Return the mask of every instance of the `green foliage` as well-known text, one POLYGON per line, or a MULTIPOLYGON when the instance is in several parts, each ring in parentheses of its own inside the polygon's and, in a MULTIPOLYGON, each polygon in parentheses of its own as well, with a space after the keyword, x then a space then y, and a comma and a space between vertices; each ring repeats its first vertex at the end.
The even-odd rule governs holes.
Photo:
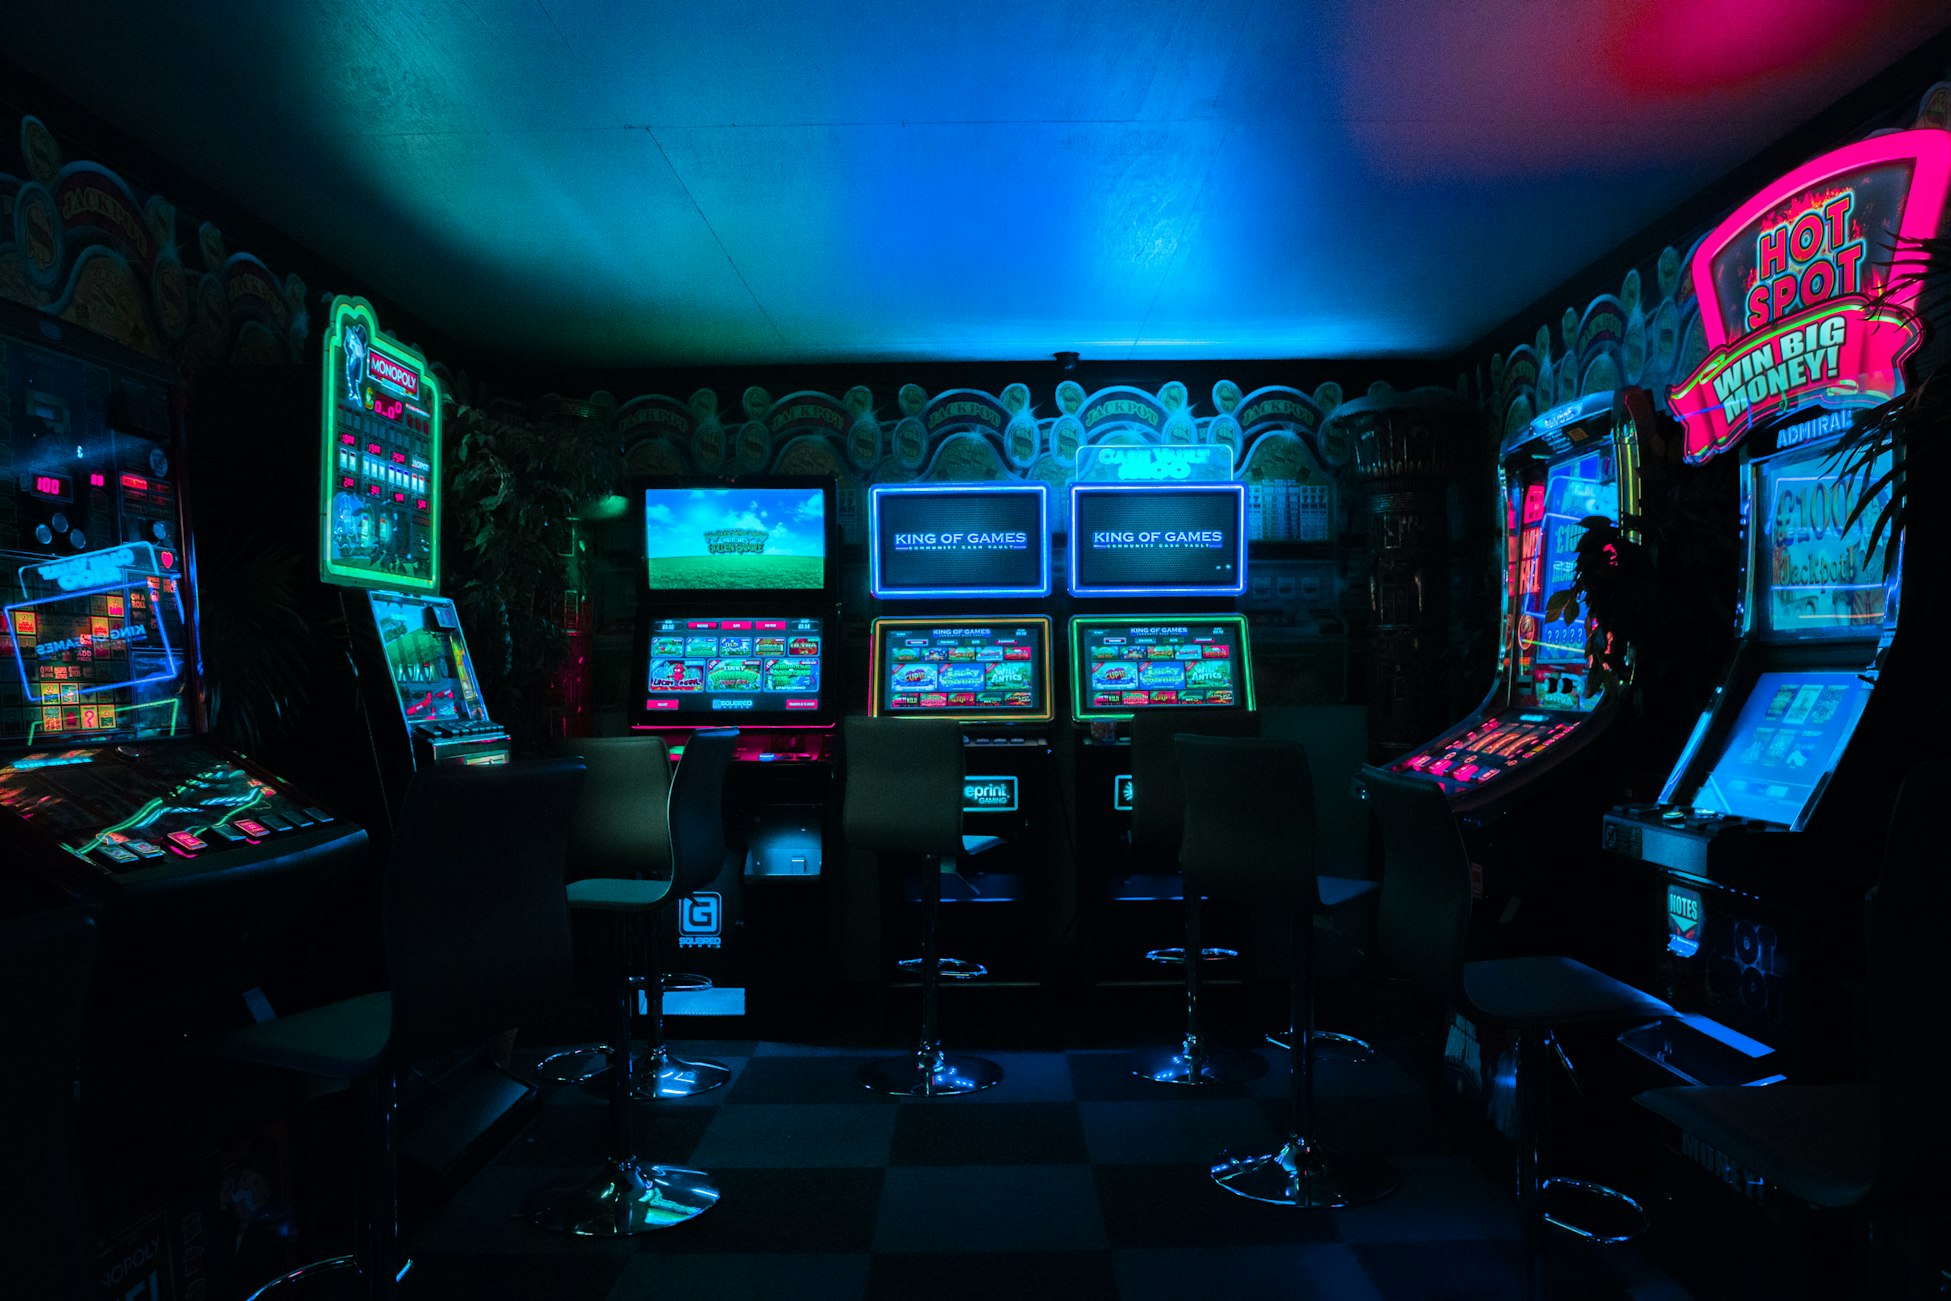
POLYGON ((201 638, 206 711, 211 729, 232 747, 247 754, 262 753, 269 741, 286 736, 311 701, 311 687, 320 669, 335 659, 342 664, 347 635, 342 617, 321 628, 304 607, 300 586, 315 583, 312 559, 286 542, 268 540, 257 521, 241 515, 227 517, 198 541, 198 609, 205 635, 201 638))

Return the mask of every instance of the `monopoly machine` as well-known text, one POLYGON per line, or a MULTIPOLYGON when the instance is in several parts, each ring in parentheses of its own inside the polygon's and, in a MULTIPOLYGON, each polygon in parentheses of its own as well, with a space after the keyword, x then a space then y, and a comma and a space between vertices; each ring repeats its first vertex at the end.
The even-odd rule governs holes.
MULTIPOLYGON (((945 974, 968 976, 983 967, 1004 980, 1043 980, 1058 907, 1054 863, 1061 861, 1062 813, 1054 798, 1057 786, 1050 732, 1054 714, 1051 617, 1037 611, 1051 591, 1048 492, 1042 483, 876 485, 869 490, 870 589, 882 612, 870 626, 870 715, 891 718, 947 718, 961 724, 965 746, 964 829, 976 853, 965 854, 955 874, 941 882, 944 905, 985 904, 981 909, 953 907, 946 923, 958 946, 975 946, 981 962, 944 962, 945 974)), ((920 902, 920 885, 909 881, 908 902, 920 902)))
MULTIPOLYGON (((1080 902, 1089 925, 1097 979, 1139 978, 1145 962, 1184 961, 1182 948, 1147 949, 1148 941, 1181 932, 1182 881, 1173 862, 1142 863, 1128 852, 1133 779, 1127 723, 1139 714, 1256 710, 1248 623, 1235 607, 1246 588, 1247 488, 1229 478, 1172 482, 1093 478, 1096 448, 1080 449, 1080 476, 1072 486, 1066 574, 1075 609, 1106 609, 1117 613, 1076 613, 1068 623, 1068 652, 1074 732, 1080 902)), ((1223 940, 1227 918, 1217 917, 1208 932, 1223 940)), ((1235 949, 1213 946, 1210 957, 1233 956, 1235 949)), ((1217 451, 1230 475, 1230 456, 1222 446, 1217 451)))
POLYGON ((1874 528, 1889 501, 1893 450, 1842 457, 1835 449, 1859 411, 1902 392, 1905 364, 1921 342, 1914 283, 1901 274, 1905 248, 1942 230, 1951 177, 1951 133, 1927 128, 1878 135, 1810 161, 1751 198, 1703 239, 1692 266, 1711 352, 1671 394, 1691 462, 1738 453, 1745 555, 1734 657, 1654 804, 1619 806, 1603 818, 1603 848, 1638 867, 1648 906, 1666 921, 1651 987, 1684 1015, 1621 1036, 1658 1082, 1753 1083, 1844 1074, 1850 1068, 1848 978, 1861 970, 1862 901, 1881 859, 1880 840, 1897 784, 1932 732, 1913 712, 1936 691, 1898 631, 1919 619, 1918 591, 1904 596, 1904 555, 1874 528))
POLYGON ((667 478, 638 480, 628 494, 642 531, 643 578, 629 724, 636 733, 663 736, 677 759, 691 731, 735 727, 741 735, 726 790, 727 858, 716 879, 669 910, 670 948, 692 980, 667 985, 666 1013, 710 1017, 772 1016, 781 1006, 748 1006, 748 993, 780 1005, 813 996, 805 972, 816 969, 825 928, 824 861, 834 833, 834 738, 841 700, 834 665, 839 636, 837 484, 818 476, 775 476, 737 481, 667 478))
POLYGON ((30 338, 0 333, 0 463, 7 471, 0 509, 0 858, 7 866, 0 892, 15 909, 67 897, 98 913, 106 927, 98 1007, 136 1005, 190 989, 235 994, 256 984, 275 934, 321 889, 365 864, 366 832, 264 768, 206 739, 199 638, 227 632, 199 626, 194 545, 184 526, 180 438, 167 375, 112 346, 42 319, 30 338))
POLYGON ((349 589, 343 602, 354 638, 386 801, 395 812, 412 772, 426 764, 506 762, 511 744, 505 730, 488 716, 454 602, 440 595, 442 394, 436 377, 420 354, 380 331, 372 307, 359 298, 335 298, 328 313, 320 391, 319 573, 323 583, 349 589))

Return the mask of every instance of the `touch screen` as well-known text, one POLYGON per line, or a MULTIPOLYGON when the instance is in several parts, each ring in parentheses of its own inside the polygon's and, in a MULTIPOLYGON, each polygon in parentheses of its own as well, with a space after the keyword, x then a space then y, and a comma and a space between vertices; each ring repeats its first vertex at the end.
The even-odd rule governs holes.
POLYGON ((944 717, 973 721, 1048 721, 1052 716, 1049 659, 1050 620, 1042 616, 993 619, 875 620, 873 632, 874 715, 881 716, 944 717))
POLYGON ((1237 595, 1245 591, 1245 487, 1239 483, 1194 486, 1074 484, 1068 541, 1070 592, 1078 596, 1153 595, 1237 595))
POLYGON ((937 596, 1045 596, 1050 592, 1047 490, 1043 484, 1007 486, 965 485, 876 487, 871 490, 873 594, 882 598, 937 596))
POLYGON ((648 588, 654 592, 726 591, 818 591, 826 585, 826 529, 825 494, 815 487, 708 487, 692 488, 645 488, 642 503, 648 588))
POLYGON ((454 604, 450 599, 375 592, 369 594, 372 611, 403 715, 407 722, 480 721, 488 718, 454 604))
POLYGON ((1183 621, 1148 618, 1119 619, 1079 617, 1071 622, 1073 714, 1077 720, 1126 718, 1136 712, 1178 709, 1253 709, 1247 632, 1244 618, 1206 616, 1183 621))
POLYGON ((1827 444, 1774 456, 1756 468, 1756 496, 1752 503, 1757 529, 1755 590, 1762 632, 1789 637, 1877 636, 1886 611, 1883 542, 1874 554, 1869 549, 1869 534, 1890 496, 1888 485, 1846 526, 1864 488, 1880 479, 1893 464, 1887 454, 1876 462, 1868 479, 1845 473, 1845 464, 1827 444))
POLYGON ((660 618, 652 620, 649 628, 644 713, 650 726, 666 720, 673 725, 746 714, 786 718, 819 714, 824 686, 825 635, 820 618, 729 617, 725 618, 660 618))
POLYGON ((1792 671, 1761 672, 1692 802, 1694 808, 1795 826, 1813 801, 1818 785, 1839 761, 1868 699, 1870 687, 1855 672, 1831 670, 1792 671))

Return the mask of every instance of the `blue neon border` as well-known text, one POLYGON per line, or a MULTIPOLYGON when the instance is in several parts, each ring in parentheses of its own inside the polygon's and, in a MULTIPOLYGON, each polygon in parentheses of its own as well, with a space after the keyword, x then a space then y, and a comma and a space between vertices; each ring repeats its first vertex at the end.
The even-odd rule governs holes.
POLYGON ((1067 590, 1071 596, 1086 598, 1132 596, 1190 595, 1195 596, 1241 596, 1247 591, 1247 556, 1246 485, 1235 481, 1229 483, 1145 484, 1073 483, 1071 489, 1069 524, 1070 531, 1067 560, 1067 590), (1190 586, 1080 587, 1077 574, 1078 546, 1078 505, 1080 494, 1156 493, 1197 494, 1230 491, 1237 496, 1236 532, 1238 584, 1228 587, 1206 585, 1190 586))
MULTIPOLYGON (((140 548, 149 553, 150 567, 145 573, 134 566, 123 566, 124 578, 119 582, 79 591, 66 592, 25 600, 0 608, 0 614, 5 620, 24 694, 32 708, 39 710, 44 703, 34 695, 32 682, 25 667, 24 653, 13 630, 15 612, 55 602, 120 592, 126 601, 129 590, 152 577, 166 579, 155 559, 155 547, 148 543, 123 543, 88 555, 102 554, 124 548, 140 548)), ((156 610, 156 625, 167 670, 149 677, 99 685, 77 692, 77 696, 127 688, 131 689, 179 678, 183 669, 177 652, 170 645, 162 612, 156 610)), ((43 569, 55 561, 42 560, 22 566, 19 579, 22 589, 26 587, 25 576, 29 571, 43 569)), ((181 618, 180 588, 177 610, 181 618)))
POLYGON ((869 488, 869 527, 870 593, 877 600, 926 599, 948 597, 1047 598, 1052 592, 1050 528, 1047 485, 1040 483, 1016 484, 990 483, 874 485, 869 488), (1041 586, 887 589, 882 586, 879 520, 880 498, 889 494, 954 496, 959 492, 1035 494, 1038 501, 1038 531, 1042 560, 1041 586))

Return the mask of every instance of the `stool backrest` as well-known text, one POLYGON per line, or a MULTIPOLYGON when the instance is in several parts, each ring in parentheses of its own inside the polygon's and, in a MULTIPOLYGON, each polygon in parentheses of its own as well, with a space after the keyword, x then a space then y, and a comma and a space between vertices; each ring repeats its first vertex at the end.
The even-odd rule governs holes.
POLYGON ((727 850, 723 812, 723 794, 739 734, 738 729, 714 729, 692 733, 684 745, 683 753, 671 782, 668 808, 673 867, 673 895, 681 896, 706 886, 716 877, 724 863, 727 850))
POLYGON ((1933 761, 1914 767, 1901 784, 1891 821, 1884 863, 1870 918, 1869 990, 1874 1010, 1873 1063, 1880 1098, 1881 1144, 1872 1199, 1888 1203, 1944 1207, 1951 1199, 1944 1172, 1951 1167, 1951 1109, 1945 1105, 1945 1080, 1951 1077, 1951 1043, 1947 1043, 1947 1006, 1951 1006, 1951 965, 1944 956, 1944 936, 1951 923, 1951 873, 1946 846, 1951 823, 1951 762, 1933 761))
POLYGON ((1179 855, 1187 894, 1246 904, 1274 904, 1291 908, 1305 904, 1316 894, 1315 830, 1312 785, 1304 749, 1294 742, 1182 735, 1174 741, 1184 793, 1184 831, 1179 855))
POLYGON ((411 779, 403 800, 383 887, 382 921, 393 1004, 392 1058, 399 1063, 474 1044, 505 1030, 535 1021, 566 994, 571 978, 571 945, 564 873, 566 844, 585 777, 581 759, 553 759, 486 766, 444 765, 421 770, 411 779))
POLYGON ((1131 839, 1135 867, 1170 872, 1178 867, 1180 846, 1184 835, 1186 802, 1173 738, 1180 735, 1251 738, 1261 734, 1258 714, 1232 710, 1191 710, 1183 712, 1136 713, 1129 725, 1132 786, 1131 839))
POLYGON ((853 849, 910 853, 952 858, 961 852, 965 759, 960 725, 951 720, 849 717, 844 727, 847 769, 842 819, 848 846, 853 849))
POLYGON ((76 1129, 74 1080, 97 938, 93 922, 72 910, 34 915, 0 925, 0 1038, 9 1059, 0 1073, 0 1146, 5 1149, 7 1171, 0 1185, 0 1274, 10 1296, 52 1298, 97 1296, 100 1288, 76 1129))
POLYGON ((1383 866, 1376 941, 1383 968, 1390 976, 1406 979, 1461 1006, 1462 973, 1472 900, 1469 857, 1452 809, 1440 786, 1427 778, 1366 767, 1360 773, 1382 842, 1383 866))
POLYGON ((570 828, 566 870, 569 881, 590 878, 663 879, 673 874, 669 801, 672 779, 667 746, 661 737, 577 738, 558 747, 564 757, 581 757, 587 773, 576 815, 570 828))

